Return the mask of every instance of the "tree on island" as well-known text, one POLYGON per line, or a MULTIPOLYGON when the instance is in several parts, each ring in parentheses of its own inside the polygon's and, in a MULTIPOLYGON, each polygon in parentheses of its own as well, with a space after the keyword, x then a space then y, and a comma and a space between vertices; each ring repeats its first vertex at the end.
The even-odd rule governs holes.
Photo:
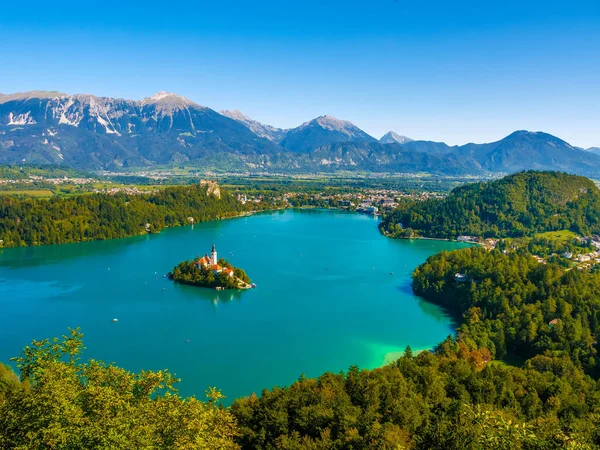
POLYGON ((169 278, 179 283, 202 287, 230 289, 238 289, 248 287, 251 281, 244 270, 234 267, 222 258, 217 262, 222 270, 218 272, 209 265, 198 264, 199 257, 193 261, 184 261, 175 266, 172 272, 168 273, 169 278), (233 276, 231 276, 225 268, 233 271, 233 276))

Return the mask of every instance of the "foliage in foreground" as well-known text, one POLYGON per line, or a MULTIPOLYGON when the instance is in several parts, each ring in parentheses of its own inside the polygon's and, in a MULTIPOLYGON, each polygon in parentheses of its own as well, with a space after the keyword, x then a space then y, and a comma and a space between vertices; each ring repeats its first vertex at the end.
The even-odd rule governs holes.
POLYGON ((238 448, 233 439, 237 432, 235 421, 230 412, 217 404, 222 395, 214 389, 207 391, 208 403, 192 398, 181 399, 173 385, 178 381, 166 371, 132 373, 113 365, 93 360, 82 364, 78 358, 83 349, 81 332, 70 329, 70 335, 59 339, 35 341, 15 360, 21 372, 20 381, 8 367, 0 365, 0 449, 233 449, 238 448))
POLYGON ((596 382, 576 368, 568 358, 547 357, 541 364, 532 361, 521 368, 486 363, 489 354, 481 350, 471 350, 463 343, 448 339, 433 353, 425 351, 414 357, 410 351, 392 365, 372 370, 360 370, 354 367, 344 374, 327 373, 316 379, 301 378, 291 386, 263 391, 261 397, 253 396, 236 400, 231 409, 241 427, 239 441, 243 449, 432 449, 446 450, 489 449, 585 449, 600 448, 600 392, 596 382))

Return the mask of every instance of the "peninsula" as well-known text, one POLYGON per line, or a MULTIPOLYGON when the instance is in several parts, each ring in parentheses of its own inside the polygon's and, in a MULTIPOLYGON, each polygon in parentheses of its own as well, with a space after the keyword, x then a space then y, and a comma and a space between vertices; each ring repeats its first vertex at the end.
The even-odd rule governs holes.
POLYGON ((213 245, 210 255, 206 255, 202 257, 198 257, 192 261, 184 261, 175 266, 172 272, 168 273, 168 278, 176 282, 201 287, 213 288, 218 290, 227 289, 248 289, 252 287, 251 281, 243 269, 232 267, 224 258, 218 259, 215 243, 213 245))

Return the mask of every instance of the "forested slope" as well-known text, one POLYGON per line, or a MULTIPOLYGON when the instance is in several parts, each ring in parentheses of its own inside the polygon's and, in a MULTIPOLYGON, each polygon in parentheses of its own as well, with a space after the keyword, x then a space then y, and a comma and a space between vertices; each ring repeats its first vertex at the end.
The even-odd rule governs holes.
POLYGON ((231 410, 238 419, 242 436, 238 439, 244 449, 487 449, 519 449, 600 448, 600 388, 598 384, 597 338, 600 333, 600 275, 538 263, 527 252, 507 254, 471 248, 432 256, 414 272, 414 290, 429 300, 442 304, 463 317, 456 338, 448 337, 433 353, 425 351, 416 356, 410 351, 392 365, 370 371, 352 368, 345 374, 326 373, 317 379, 301 378, 291 386, 262 392, 261 397, 251 396, 235 402, 231 410), (523 361, 522 367, 514 367, 492 360, 506 357, 523 361), (468 276, 468 281, 457 281, 456 273, 468 276))
POLYGON ((189 223, 188 218, 193 218, 195 222, 205 221, 237 215, 247 209, 239 201, 222 188, 217 196, 208 184, 190 186, 170 187, 153 194, 131 195, 122 193, 114 195, 102 194, 81 195, 65 198, 56 197, 48 200, 31 198, 21 199, 9 196, 0 196, 0 239, 5 247, 56 244, 127 237, 149 232, 158 232, 166 227, 181 226, 189 223))
POLYGON ((381 225, 382 231, 391 237, 409 237, 413 235, 442 238, 455 238, 460 235, 468 235, 486 237, 518 237, 541 232, 567 229, 585 235, 600 233, 600 192, 590 179, 558 172, 539 172, 531 171, 518 173, 495 181, 468 184, 454 189, 446 198, 422 201, 405 201, 394 211, 385 217, 381 225))

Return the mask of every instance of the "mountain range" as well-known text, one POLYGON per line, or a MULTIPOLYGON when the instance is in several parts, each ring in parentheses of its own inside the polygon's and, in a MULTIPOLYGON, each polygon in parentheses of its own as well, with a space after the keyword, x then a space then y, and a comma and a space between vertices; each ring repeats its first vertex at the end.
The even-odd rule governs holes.
POLYGON ((333 172, 341 170, 395 173, 404 172, 427 172, 439 174, 475 174, 505 173, 531 169, 558 170, 600 178, 600 148, 580 149, 554 136, 541 132, 517 131, 494 143, 449 146, 445 143, 411 139, 391 131, 378 140, 351 123, 328 115, 320 116, 295 128, 283 129, 261 123, 246 116, 239 111, 217 111, 175 94, 162 92, 139 101, 96 96, 87 94, 68 95, 58 92, 33 91, 16 94, 0 94, 0 164, 61 164, 88 170, 115 170, 183 165, 215 170, 266 172, 333 172))

